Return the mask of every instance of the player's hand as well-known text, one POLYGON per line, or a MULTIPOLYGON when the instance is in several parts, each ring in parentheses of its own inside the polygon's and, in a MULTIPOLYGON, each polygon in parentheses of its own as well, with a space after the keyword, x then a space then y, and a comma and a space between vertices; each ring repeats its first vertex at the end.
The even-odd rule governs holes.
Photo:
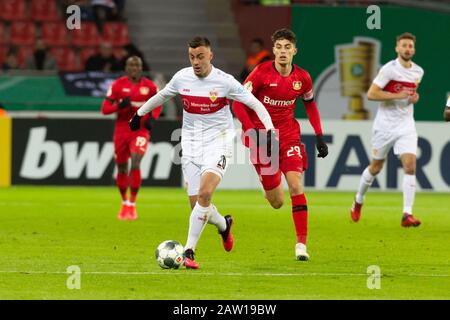
POLYGON ((139 129, 140 128, 140 124, 142 116, 139 116, 136 111, 136 113, 133 116, 129 122, 129 126, 132 131, 135 131, 139 129))
POLYGON ((319 153, 318 152, 318 157, 321 158, 325 158, 328 154, 328 147, 323 139, 323 136, 321 135, 317 135, 316 138, 316 147, 319 153))
POLYGON ((150 133, 153 127, 154 119, 151 117, 153 116, 149 116, 144 122, 144 126, 150 133))
POLYGON ((395 94, 397 95, 396 99, 405 99, 410 97, 411 96, 410 91, 406 89, 403 89, 399 92, 395 94))
POLYGON ((415 104, 417 103, 419 99, 419 94, 417 93, 415 93, 409 97, 409 103, 415 104))
POLYGON ((131 97, 127 96, 125 97, 118 103, 118 107, 119 109, 123 109, 132 105, 131 104, 130 98, 131 97))

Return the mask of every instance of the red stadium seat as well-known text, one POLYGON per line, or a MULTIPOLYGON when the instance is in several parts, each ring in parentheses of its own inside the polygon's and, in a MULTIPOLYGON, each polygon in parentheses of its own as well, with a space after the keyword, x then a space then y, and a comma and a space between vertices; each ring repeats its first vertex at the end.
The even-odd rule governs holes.
POLYGON ((16 45, 34 45, 35 41, 36 33, 36 29, 34 23, 30 22, 12 22, 10 28, 10 43, 16 45))
POLYGON ((20 66, 23 67, 25 66, 26 59, 33 54, 34 48, 35 47, 29 46, 20 46, 22 47, 18 47, 17 59, 20 66))
POLYGON ((0 46, 0 69, 1 67, 1 66, 4 62, 6 58, 7 53, 8 53, 9 48, 5 46, 0 46))
POLYGON ((2 19, 8 21, 20 21, 27 20, 27 13, 25 0, 1 0, 0 3, 0 19, 2 19))
POLYGON ((50 46, 68 46, 69 44, 68 32, 64 23, 60 22, 47 22, 42 25, 42 36, 46 43, 50 46))
POLYGON ((83 48, 80 52, 80 62, 82 67, 84 68, 86 62, 88 58, 89 58, 94 55, 99 51, 95 48, 89 47, 91 48, 83 48))
POLYGON ((114 47, 113 49, 113 53, 116 58, 116 59, 120 60, 124 57, 125 53, 123 47, 114 47))
POLYGON ((80 69, 78 61, 73 49, 68 47, 55 47, 51 49, 50 50, 50 51, 53 56, 56 60, 58 67, 59 71, 80 71, 80 69))
POLYGON ((72 36, 72 41, 73 45, 80 47, 91 46, 98 46, 99 42, 99 35, 95 24, 91 22, 81 22, 81 29, 74 29, 69 32, 72 36))
POLYGON ((1 21, 0 24, 0 45, 8 43, 7 42, 6 36, 6 32, 5 23, 4 25, 1 21))
POLYGON ((130 42, 129 39, 128 28, 126 24, 125 23, 117 22, 109 22, 104 24, 104 27, 102 37, 104 41, 109 42, 114 46, 122 46, 127 44, 130 42))
POLYGON ((32 0, 31 7, 31 18, 36 21, 57 21, 62 19, 59 16, 55 0, 32 0))

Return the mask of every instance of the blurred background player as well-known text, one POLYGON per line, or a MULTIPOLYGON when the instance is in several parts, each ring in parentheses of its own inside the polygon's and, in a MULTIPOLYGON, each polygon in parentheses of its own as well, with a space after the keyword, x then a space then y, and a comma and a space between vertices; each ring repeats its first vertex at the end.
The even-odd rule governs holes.
POLYGON ((187 240, 185 247, 185 264, 186 268, 198 269, 199 265, 194 258, 194 253, 198 241, 206 223, 215 225, 222 237, 224 249, 229 252, 232 248, 234 241, 231 231, 233 220, 230 215, 223 217, 211 202, 212 196, 223 177, 225 173, 232 154, 234 135, 234 125, 228 99, 239 100, 255 110, 267 130, 274 129, 269 115, 263 105, 232 76, 214 67, 211 63, 213 56, 209 40, 204 37, 195 37, 189 44, 188 50, 191 67, 184 68, 177 72, 166 86, 140 108, 130 122, 130 127, 134 130, 138 130, 141 123, 141 117, 175 95, 180 94, 184 107, 181 139, 182 153, 181 164, 186 183, 191 209, 190 223, 187 240))
POLYGON ((415 51, 416 37, 409 33, 403 33, 397 37, 396 45, 397 59, 390 61, 382 67, 370 87, 367 95, 369 100, 380 101, 378 111, 373 125, 372 148, 372 161, 362 174, 358 190, 351 209, 351 217, 354 222, 359 221, 365 194, 377 175, 381 171, 387 155, 393 146, 394 153, 400 158, 404 172, 403 183, 403 214, 401 223, 402 227, 418 226, 422 223, 412 215, 412 210, 415 196, 416 182, 416 155, 418 140, 413 114, 413 106, 419 99, 419 95, 416 91, 424 73, 423 69, 412 61, 415 51))
POLYGON ((146 101, 157 93, 157 87, 152 81, 147 78, 142 76, 142 62, 140 58, 136 56, 131 56, 126 63, 126 76, 121 77, 113 82, 102 105, 102 113, 105 114, 117 113, 117 118, 114 133, 115 161, 118 169, 116 183, 122 198, 122 206, 118 216, 120 220, 128 219, 133 220, 137 219, 137 215, 135 203, 138 191, 141 185, 141 179, 140 162, 147 149, 149 140, 152 120, 158 118, 162 109, 162 105, 155 109, 151 114, 146 116, 141 119, 143 123, 142 129, 133 132, 130 129, 128 123, 137 109, 146 101), (131 168, 128 172, 128 161, 131 156, 131 168), (129 185, 130 189, 130 197, 128 198, 127 191, 129 185))
MULTIPOLYGON (((259 176, 265 192, 265 197, 275 209, 281 208, 284 201, 284 196, 281 178, 283 172, 289 187, 292 206, 292 212, 297 238, 295 253, 297 259, 305 261, 310 259, 306 249, 307 227, 307 203, 302 186, 302 174, 306 167, 306 155, 300 137, 300 126, 294 116, 297 98, 302 98, 310 123, 314 129, 317 141, 318 157, 326 157, 328 153, 328 148, 322 137, 322 133, 320 117, 314 98, 311 78, 308 72, 292 63, 294 56, 297 52, 296 43, 296 36, 290 29, 279 29, 272 35, 273 49, 275 60, 262 63, 249 75, 245 82, 245 87, 255 95, 264 105, 271 116, 275 128, 279 130, 279 168, 275 174, 263 174, 262 169, 266 166, 253 156, 252 162, 259 176)), ((233 111, 242 124, 244 134, 253 129, 263 129, 254 112, 245 108, 238 102, 233 102, 233 111)), ((244 144, 249 145, 244 139, 244 144)), ((250 152, 254 154, 251 147, 250 152)))
POLYGON ((260 38, 254 38, 251 42, 248 55, 246 60, 246 64, 242 71, 240 75, 240 81, 244 81, 247 77, 254 69, 257 65, 263 62, 271 60, 271 54, 268 50, 264 48, 264 41, 260 38))
POLYGON ((444 114, 443 114, 445 121, 450 121, 450 95, 447 100, 446 106, 444 110, 444 114))

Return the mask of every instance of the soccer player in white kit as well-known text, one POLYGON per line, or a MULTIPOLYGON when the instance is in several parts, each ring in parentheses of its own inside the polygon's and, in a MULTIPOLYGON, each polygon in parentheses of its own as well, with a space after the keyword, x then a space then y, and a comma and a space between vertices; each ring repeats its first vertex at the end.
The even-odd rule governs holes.
POLYGON ((374 80, 367 94, 369 100, 381 101, 373 125, 372 148, 372 161, 362 174, 358 190, 351 209, 351 217, 354 222, 359 221, 365 194, 379 172, 382 168, 389 150, 393 147, 394 153, 400 158, 404 172, 403 181, 403 214, 401 222, 402 227, 419 226, 421 222, 412 215, 412 210, 415 196, 416 176, 416 155, 418 139, 413 114, 413 106, 419 99, 419 95, 416 90, 424 74, 423 69, 411 60, 415 53, 415 36, 409 33, 403 33, 397 37, 396 45, 397 59, 391 61, 383 66, 374 80))
POLYGON ((181 145, 182 149, 181 163, 191 207, 190 223, 187 240, 185 247, 185 268, 197 269, 199 265, 194 259, 194 252, 200 236, 206 223, 215 225, 222 237, 223 245, 226 251, 231 251, 234 241, 231 232, 231 228, 233 221, 231 216, 222 216, 211 202, 212 195, 223 177, 232 154, 233 142, 235 134, 233 120, 228 99, 240 101, 255 111, 268 132, 272 135, 274 127, 269 114, 263 104, 230 75, 214 67, 211 63, 213 57, 209 40, 204 37, 195 37, 189 44, 189 58, 192 67, 183 68, 175 74, 167 85, 140 108, 130 122, 131 130, 138 130, 140 123, 140 118, 167 100, 179 94, 183 103, 183 119, 181 145))

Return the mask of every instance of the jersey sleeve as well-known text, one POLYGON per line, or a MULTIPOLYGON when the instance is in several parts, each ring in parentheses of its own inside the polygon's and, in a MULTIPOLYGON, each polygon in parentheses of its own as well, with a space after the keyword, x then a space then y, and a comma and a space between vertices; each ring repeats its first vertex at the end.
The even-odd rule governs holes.
POLYGON ((173 97, 178 93, 177 86, 177 80, 179 75, 178 71, 167 84, 163 89, 158 92, 140 107, 136 113, 140 116, 146 115, 145 114, 152 111, 163 104, 166 101, 173 97))
POLYGON ((377 75, 373 81, 373 84, 377 85, 378 87, 383 88, 388 84, 391 79, 391 73, 389 65, 384 65, 380 70, 377 75))
POLYGON ((301 99, 306 102, 307 101, 312 101, 314 98, 313 88, 312 81, 311 77, 309 73, 305 71, 304 78, 303 88, 304 88, 303 92, 301 96, 301 99))
POLYGON ((250 109, 254 110, 260 120, 264 125, 267 130, 274 128, 271 118, 267 110, 261 102, 251 93, 249 89, 245 89, 243 85, 238 82, 234 77, 230 76, 229 81, 229 88, 227 98, 233 99, 238 101, 245 105, 250 109))
POLYGON ((113 82, 109 89, 108 90, 106 95, 103 101, 101 109, 102 113, 106 115, 106 114, 110 114, 116 112, 118 109, 117 102, 119 98, 118 91, 119 93, 117 82, 113 82))

